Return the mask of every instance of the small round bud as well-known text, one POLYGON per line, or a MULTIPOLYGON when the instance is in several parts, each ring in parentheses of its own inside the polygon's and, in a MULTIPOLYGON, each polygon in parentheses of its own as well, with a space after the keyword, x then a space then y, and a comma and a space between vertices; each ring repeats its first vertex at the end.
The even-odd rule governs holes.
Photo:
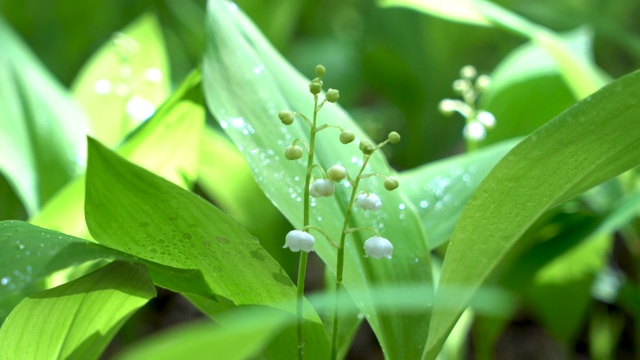
POLYGON ((351 131, 345 130, 346 131, 342 131, 339 138, 341 143, 344 144, 348 144, 354 141, 355 140, 355 136, 351 131))
POLYGON ((331 89, 331 87, 327 92, 325 97, 328 102, 333 103, 337 102, 339 98, 339 91, 335 89, 331 89))
POLYGON ((285 244, 282 248, 289 248, 293 252, 297 252, 301 251, 308 252, 313 251, 313 248, 315 240, 314 236, 306 232, 298 230, 292 230, 286 235, 285 240, 285 244))
POLYGON ((389 190, 390 191, 394 190, 399 187, 399 182, 397 178, 392 176, 385 178, 384 185, 385 189, 389 190))
POLYGON ((489 129, 493 128, 496 124, 496 120, 494 115, 491 113, 487 111, 480 111, 477 115, 476 119, 483 125, 487 128, 489 129))
POLYGON ((401 138, 398 132, 393 131, 389 133, 388 138, 388 139, 391 144, 397 144, 399 141, 400 143, 401 138))
POLYGON ((325 75, 326 71, 326 70, 324 66, 319 64, 315 68, 315 73, 317 77, 321 77, 325 75))
POLYGON ((490 76, 486 75, 480 75, 476 80, 475 85, 479 90, 483 90, 485 89, 490 85, 491 81, 491 80, 490 76))
POLYGON ((322 84, 318 82, 311 82, 309 85, 310 94, 311 93, 315 95, 319 94, 322 90, 322 84))
POLYGON ((486 130, 484 126, 478 121, 471 121, 464 126, 463 131, 463 135, 467 140, 476 141, 481 141, 485 139, 486 135, 486 130))
POLYGON ((310 191, 309 193, 311 196, 316 198, 321 197, 329 197, 333 195, 335 188, 334 183, 329 180, 319 179, 314 182, 310 187, 310 191))
POLYGON ((296 160, 301 158, 303 152, 300 146, 294 145, 289 145, 285 150, 285 158, 289 160, 296 160))
POLYGON ((467 65, 463 67, 462 67, 460 71, 460 74, 461 78, 466 79, 472 79, 476 77, 477 75, 477 71, 475 67, 471 65, 467 65))
POLYGON ((380 198, 375 194, 371 193, 367 194, 361 194, 357 196, 356 203, 357 206, 364 210, 379 210, 382 205, 380 198))
POLYGON ((453 90, 461 94, 462 94, 469 90, 469 85, 468 81, 460 79, 453 81, 453 90))
POLYGON ((390 259, 392 258, 393 246, 389 240, 385 238, 375 236, 366 240, 364 244, 365 257, 371 257, 375 259, 379 259, 383 257, 390 259))
POLYGON ((343 166, 339 165, 334 165, 327 170, 327 175, 329 179, 335 182, 339 182, 347 177, 347 173, 345 168, 343 166))
POLYGON ((371 141, 367 140, 362 140, 359 145, 359 149, 365 154, 368 155, 372 154, 376 149, 376 147, 371 141))
POLYGON ((439 105, 439 109, 440 113, 446 116, 450 116, 454 113, 457 108, 457 101, 452 99, 444 99, 440 101, 439 105))
POLYGON ((278 116, 281 121, 284 125, 291 125, 294 121, 294 113, 291 111, 287 110, 283 110, 278 113, 278 116))

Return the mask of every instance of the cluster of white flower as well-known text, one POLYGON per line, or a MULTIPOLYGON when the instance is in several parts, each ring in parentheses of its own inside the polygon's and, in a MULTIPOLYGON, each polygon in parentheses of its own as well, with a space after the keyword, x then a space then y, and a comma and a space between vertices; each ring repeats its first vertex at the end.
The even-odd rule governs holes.
MULTIPOLYGON (((329 128, 334 128, 340 131, 339 141, 343 144, 349 144, 355 140, 355 134, 339 126, 328 124, 317 126, 317 113, 326 102, 331 103, 337 102, 339 98, 339 91, 334 89, 327 90, 324 100, 319 102, 319 96, 322 92, 323 83, 322 79, 326 70, 321 64, 315 68, 316 76, 309 84, 309 92, 314 95, 315 106, 314 115, 311 119, 299 113, 284 109, 277 114, 283 125, 289 126, 298 121, 304 121, 311 129, 309 146, 304 139, 298 138, 285 148, 285 159, 295 161, 300 159, 305 151, 308 153, 307 176, 305 183, 308 188, 308 196, 315 198, 330 197, 334 195, 337 183, 347 179, 352 185, 352 195, 347 211, 351 212, 354 206, 364 210, 381 210, 382 202, 379 196, 368 191, 362 192, 355 196, 359 182, 364 177, 377 176, 385 177, 384 188, 390 191, 396 189, 399 185, 398 179, 392 176, 387 177, 380 174, 367 174, 363 177, 362 173, 371 155, 387 143, 395 144, 400 141, 400 135, 396 132, 391 132, 383 143, 377 145, 369 140, 362 140, 358 146, 363 155, 362 169, 355 179, 350 178, 344 166, 337 164, 332 166, 325 171, 313 163, 314 141, 317 132, 329 128), (311 169, 318 169, 322 176, 314 179, 311 176, 311 169)), ((368 229, 372 231, 377 235, 366 240, 364 244, 365 256, 377 259, 384 257, 391 258, 393 246, 389 240, 379 236, 378 231, 370 227, 349 228, 345 221, 339 244, 330 239, 322 230, 310 225, 307 220, 302 229, 290 231, 286 236, 284 248, 288 248, 294 252, 310 252, 314 250, 315 237, 308 232, 313 229, 323 234, 338 250, 339 257, 344 253, 344 246, 345 236, 356 231, 368 229)), ((308 215, 308 202, 305 202, 305 211, 308 215)))

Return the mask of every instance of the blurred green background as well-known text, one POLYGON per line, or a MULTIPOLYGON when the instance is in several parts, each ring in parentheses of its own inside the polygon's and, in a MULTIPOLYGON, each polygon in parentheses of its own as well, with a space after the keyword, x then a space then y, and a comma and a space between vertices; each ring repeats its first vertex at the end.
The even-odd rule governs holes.
MULTIPOLYGON (((438 114, 437 105, 442 98, 455 96, 450 86, 462 66, 473 63, 481 73, 491 73, 505 56, 525 41, 499 30, 448 22, 404 9, 378 7, 375 1, 350 0, 303 1, 297 0, 237 1, 277 47, 303 73, 310 75, 315 64, 322 63, 327 67, 326 83, 341 91, 341 102, 375 139, 383 139, 390 128, 412 134, 389 154, 393 165, 401 171, 463 150, 461 131, 464 122, 461 117, 448 118, 438 114)), ((176 85, 200 60, 204 39, 203 32, 204 0, 105 0, 88 2, 76 0, 45 1, 31 0, 2 0, 0 11, 44 63, 62 83, 69 85, 90 54, 119 30, 145 12, 152 12, 159 16, 170 53, 173 80, 176 85)), ((640 63, 640 26, 635 15, 640 14, 640 2, 625 0, 504 0, 497 3, 535 22, 561 32, 587 25, 593 35, 592 51, 597 64, 614 78, 638 68, 640 63)), ((559 109, 549 109, 552 117, 559 109)))

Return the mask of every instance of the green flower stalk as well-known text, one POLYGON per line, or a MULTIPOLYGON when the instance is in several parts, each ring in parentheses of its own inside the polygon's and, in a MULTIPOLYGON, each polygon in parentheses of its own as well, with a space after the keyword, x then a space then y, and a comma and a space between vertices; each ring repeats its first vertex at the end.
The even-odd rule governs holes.
MULTIPOLYGON (((313 118, 309 119, 303 115, 289 110, 280 111, 278 116, 283 125, 292 125, 299 116, 309 127, 309 145, 300 139, 295 139, 285 150, 285 158, 289 160, 297 160, 303 157, 303 152, 307 150, 307 165, 304 184, 303 205, 303 227, 298 230, 292 230, 286 235, 284 248, 300 253, 298 269, 296 310, 297 316, 298 358, 302 359, 304 351, 303 326, 303 302, 308 253, 314 250, 315 238, 308 232, 313 229, 323 235, 331 245, 337 249, 336 288, 336 296, 341 289, 343 276, 345 243, 347 235, 362 230, 372 231, 375 235, 364 242, 365 256, 376 259, 392 257, 393 246, 389 240, 384 238, 372 227, 349 227, 353 207, 357 206, 363 210, 376 211, 382 207, 382 202, 379 196, 368 191, 358 192, 360 181, 368 177, 377 176, 385 177, 384 186, 388 191, 399 187, 399 181, 394 177, 386 177, 380 174, 364 174, 371 155, 377 150, 388 143, 394 144, 400 142, 400 135, 392 131, 386 140, 378 145, 369 140, 360 141, 359 147, 363 154, 363 163, 355 178, 351 178, 343 165, 334 165, 325 172, 320 166, 314 163, 316 136, 318 132, 328 128, 337 128, 340 132, 339 141, 343 144, 348 144, 356 140, 353 132, 334 125, 325 124, 317 126, 318 113, 326 102, 335 103, 339 98, 339 90, 329 89, 321 102, 319 96, 322 92, 323 83, 322 78, 326 71, 322 64, 315 68, 316 76, 309 84, 309 92, 313 95, 314 101, 313 118), (324 231, 310 224, 310 197, 318 198, 334 196, 335 184, 343 180, 350 181, 352 191, 338 242, 333 241, 324 231), (314 178, 312 173, 315 168, 321 173, 321 178, 314 178)), ((338 346, 338 323, 339 311, 336 297, 333 317, 332 352, 332 359, 336 359, 338 346)))

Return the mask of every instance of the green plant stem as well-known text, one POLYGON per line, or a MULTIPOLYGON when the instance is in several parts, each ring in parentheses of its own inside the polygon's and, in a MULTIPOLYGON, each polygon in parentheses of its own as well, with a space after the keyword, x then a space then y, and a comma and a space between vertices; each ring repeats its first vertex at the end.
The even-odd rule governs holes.
MULTIPOLYGON (((308 227, 310 223, 310 199, 309 190, 313 166, 315 141, 318 106, 318 96, 314 94, 314 111, 313 120, 311 124, 308 156, 307 161, 307 168, 304 186, 303 201, 303 227, 304 231, 309 232, 308 227)), ((297 320, 298 354, 298 359, 302 359, 304 351, 303 324, 303 312, 304 292, 308 253, 301 250, 299 262, 297 284, 297 304, 296 308, 297 320)))
POLYGON ((370 156, 365 154, 362 166, 352 185, 352 192, 345 216, 338 249, 337 254, 336 277, 336 283, 335 296, 336 300, 334 306, 332 339, 331 358, 333 360, 337 360, 338 344, 338 329, 339 307, 338 303, 339 299, 339 294, 341 290, 343 277, 345 240, 352 210, 354 205, 357 193, 357 189, 363 172, 367 164, 370 156))

